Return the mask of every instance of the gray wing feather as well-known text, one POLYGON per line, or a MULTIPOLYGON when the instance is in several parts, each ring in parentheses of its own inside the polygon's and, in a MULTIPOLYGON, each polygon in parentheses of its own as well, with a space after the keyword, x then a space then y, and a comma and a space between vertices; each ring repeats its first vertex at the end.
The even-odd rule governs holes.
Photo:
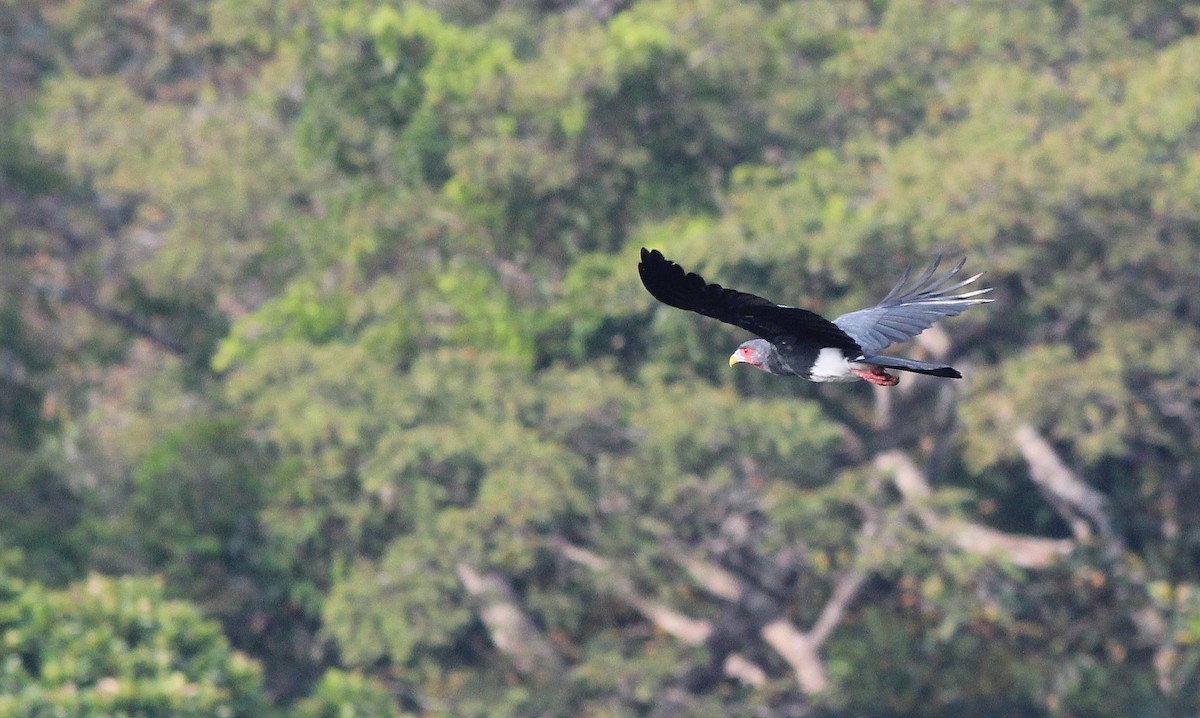
POLYGON ((944 276, 933 278, 942 260, 939 255, 916 281, 909 285, 910 268, 905 270, 900 280, 878 305, 873 307, 848 313, 836 318, 833 322, 860 345, 866 354, 873 354, 892 344, 908 340, 926 329, 943 317, 958 315, 970 306, 994 300, 981 296, 993 290, 987 288, 956 294, 951 294, 977 281, 981 273, 950 284, 966 263, 965 256, 944 276))

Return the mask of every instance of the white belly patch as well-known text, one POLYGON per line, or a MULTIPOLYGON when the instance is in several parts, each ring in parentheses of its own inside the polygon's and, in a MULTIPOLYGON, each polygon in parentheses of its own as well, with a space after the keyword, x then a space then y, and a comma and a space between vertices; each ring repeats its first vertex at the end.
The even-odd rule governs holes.
POLYGON ((816 382, 845 382, 854 381, 859 378, 850 373, 851 363, 840 349, 828 347, 821 349, 809 375, 810 380, 816 382))

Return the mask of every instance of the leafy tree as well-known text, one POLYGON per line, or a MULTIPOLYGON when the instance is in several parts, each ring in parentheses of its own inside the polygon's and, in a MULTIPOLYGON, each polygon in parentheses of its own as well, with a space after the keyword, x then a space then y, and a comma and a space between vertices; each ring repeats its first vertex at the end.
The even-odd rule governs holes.
POLYGON ((164 600, 160 581, 135 578, 111 579, 95 576, 58 592, 21 580, 9 573, 10 553, 3 576, 3 597, 0 601, 0 629, 6 648, 0 697, 0 716, 54 715, 89 716, 205 716, 209 715, 260 716, 268 708, 258 665, 241 654, 232 652, 217 623, 205 620, 192 605, 164 600))
POLYGON ((22 101, 0 108, 0 221, 14 265, 3 270, 7 403, 0 404, 5 540, 20 544, 40 575, 65 577, 84 568, 153 573, 222 622, 235 645, 262 659, 274 702, 300 713, 507 715, 1155 715, 1186 713, 1200 692, 1195 473, 1200 417, 1196 117, 1200 116, 1200 54, 1193 8, 1176 2, 660 2, 517 3, 269 2, 135 3, 71 0, 54 11, 0 4, 0 78, 22 101), (634 267, 639 246, 654 246, 714 279, 833 315, 877 300, 906 264, 964 251, 996 290, 997 303, 925 333, 910 350, 964 367, 964 382, 907 381, 892 392, 804 384, 723 367, 740 332, 656 305, 639 287, 634 267))
POLYGON ((357 674, 332 669, 323 675, 312 695, 297 704, 289 714, 295 718, 389 718, 396 715, 395 701, 388 691, 357 674))

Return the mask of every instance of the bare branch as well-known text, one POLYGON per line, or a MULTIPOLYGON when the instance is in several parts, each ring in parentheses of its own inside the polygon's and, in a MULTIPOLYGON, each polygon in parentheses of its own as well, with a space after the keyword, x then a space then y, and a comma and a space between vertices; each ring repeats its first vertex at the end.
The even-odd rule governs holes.
MULTIPOLYGON (((829 598, 809 632, 802 631, 782 617, 768 623, 762 627, 760 635, 790 666, 802 691, 809 694, 825 690, 828 686, 828 680, 819 651, 842 620, 847 609, 869 576, 868 571, 858 566, 853 566, 838 576, 829 598)), ((735 575, 716 564, 686 555, 682 550, 676 549, 672 556, 701 586, 714 595, 730 601, 740 600, 746 594, 741 582, 735 575)), ((877 517, 869 517, 863 526, 859 540, 860 551, 869 546, 878 533, 879 525, 877 517)))
POLYGON ((1118 554, 1123 550, 1122 542, 1116 533, 1109 511, 1109 504, 1106 496, 1090 486, 1076 475, 1062 460, 1049 442, 1030 424, 1021 422, 1013 432, 1013 439, 1018 449, 1029 465, 1030 477, 1047 495, 1056 509, 1070 525, 1077 540, 1084 541, 1090 539, 1091 532, 1081 516, 1091 522, 1111 553, 1118 554))
POLYGON ((986 526, 960 519, 945 519, 932 510, 918 505, 931 495, 931 489, 926 478, 906 454, 896 449, 878 454, 875 463, 878 468, 891 475, 894 484, 906 502, 917 504, 916 515, 929 531, 943 535, 967 552, 1000 557, 1022 568, 1044 568, 1055 563, 1074 549, 1074 542, 1067 539, 1053 539, 1004 533, 986 526))
POLYGON ((726 657, 722 667, 724 674, 748 685, 757 687, 766 684, 767 676, 764 670, 741 654, 737 653, 730 653, 726 657))
POLYGON ((609 562, 595 553, 564 540, 557 540, 554 545, 562 555, 573 562, 581 564, 595 571, 605 572, 609 571, 609 562))
POLYGON ((641 595, 628 577, 611 570, 608 560, 584 548, 559 539, 556 545, 561 554, 569 560, 585 566, 594 571, 606 574, 612 587, 619 597, 661 630, 691 645, 703 645, 711 635, 713 629, 710 622, 691 618, 660 603, 648 599, 641 595))
POLYGON ((634 594, 624 596, 629 603, 662 631, 690 645, 703 645, 711 635, 713 630, 712 625, 709 621, 691 618, 660 603, 649 601, 634 594))
POLYGON ((941 324, 935 324, 915 337, 916 344, 936 359, 941 359, 949 354, 952 342, 949 335, 941 324))
POLYGON ((480 603, 479 616, 497 649, 508 657, 516 669, 523 674, 549 678, 561 674, 563 667, 560 657, 540 631, 518 606, 511 587, 503 577, 495 573, 481 574, 468 564, 460 562, 456 567, 456 572, 466 591, 480 603))
POLYGON ((832 593, 812 627, 807 633, 815 648, 820 648, 826 642, 833 631, 840 623, 847 608, 867 579, 868 574, 865 570, 856 567, 845 571, 836 581, 832 593))
POLYGON ((739 578, 719 565, 687 555, 682 550, 675 550, 673 557, 701 587, 713 595, 729 601, 737 601, 742 597, 743 593, 741 582, 739 578))
MULTIPOLYGON (((829 689, 829 682, 819 650, 843 619, 846 611, 870 574, 856 564, 843 572, 835 582, 829 597, 809 632, 803 632, 781 616, 762 625, 759 636, 782 657, 792 670, 800 689, 808 695, 829 689)), ((713 630, 710 623, 696 621, 662 605, 649 601, 638 595, 627 578, 614 575, 607 560, 581 547, 560 540, 556 545, 563 556, 574 562, 608 574, 618 595, 661 629, 689 643, 699 644, 708 640, 713 630)), ((696 583, 714 596, 734 603, 745 598, 747 589, 736 575, 717 564, 692 556, 679 546, 671 546, 667 551, 696 583)), ((767 678, 760 668, 737 653, 726 657, 723 669, 727 675, 752 685, 758 685, 767 678)), ((868 516, 859 536, 859 551, 866 550, 873 542, 879 530, 878 517, 868 516)))
MULTIPOLYGON (((845 609, 866 578, 865 571, 853 569, 842 576, 836 584, 830 599, 823 609, 812 631, 808 633, 799 630, 786 619, 781 617, 764 625, 759 632, 763 641, 773 648, 791 668, 799 686, 804 693, 811 694, 827 690, 829 681, 818 650, 840 621, 845 609)), ((673 558, 704 588, 714 595, 730 601, 740 600, 744 593, 741 582, 734 574, 715 564, 685 555, 682 551, 675 551, 673 558)), ((731 667, 732 654, 725 664, 726 675, 733 675, 733 670, 743 671, 736 666, 731 667)), ((746 680, 750 684, 759 685, 751 680, 746 680)))
POLYGON ((819 693, 828 689, 828 678, 814 642, 809 635, 797 629, 785 619, 781 618, 763 626, 761 633, 765 642, 773 648, 790 666, 802 691, 807 694, 819 693))
POLYGON ((91 293, 72 287, 64 291, 64 297, 80 306, 95 316, 118 325, 131 333, 144 338, 156 345, 177 355, 185 355, 188 351, 188 347, 177 339, 166 334, 133 314, 101 302, 91 293))
POLYGON ((881 453, 876 458, 876 466, 885 472, 890 474, 893 482, 905 501, 913 501, 918 502, 929 497, 932 491, 925 477, 907 455, 898 450, 894 450, 881 453))
POLYGON ((941 520, 940 530, 951 536, 958 547, 970 553, 1000 557, 1019 567, 1033 569, 1046 568, 1056 563, 1071 553, 1075 546, 1071 539, 1053 539, 1007 533, 979 524, 959 519, 941 520))
MULTIPOLYGON (((651 601, 641 596, 628 578, 617 574, 612 569, 608 560, 586 549, 563 540, 557 540, 554 544, 561 554, 570 561, 607 575, 617 595, 660 630, 690 645, 702 645, 712 636, 713 628, 710 622, 691 618, 660 603, 651 601)), ((721 668, 726 676, 750 685, 762 685, 767 680, 765 671, 742 654, 734 652, 727 655, 721 668)), ((695 563, 702 574, 713 575, 724 572, 729 581, 737 580, 718 566, 700 566, 701 562, 695 563)))

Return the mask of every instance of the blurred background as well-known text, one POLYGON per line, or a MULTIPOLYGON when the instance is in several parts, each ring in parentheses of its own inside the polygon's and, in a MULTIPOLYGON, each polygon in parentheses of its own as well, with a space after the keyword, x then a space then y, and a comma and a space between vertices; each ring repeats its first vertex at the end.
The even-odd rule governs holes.
POLYGON ((0 716, 1082 716, 1187 716, 1200 701, 1200 5, 1176 1, 468 0, 0 0, 0 716), (904 354, 954 363, 963 381, 904 375, 898 388, 813 384, 725 366, 744 332, 654 303, 636 278, 638 248, 653 247, 709 279, 833 316, 878 301, 907 265, 963 254, 997 299, 927 331, 904 354))

